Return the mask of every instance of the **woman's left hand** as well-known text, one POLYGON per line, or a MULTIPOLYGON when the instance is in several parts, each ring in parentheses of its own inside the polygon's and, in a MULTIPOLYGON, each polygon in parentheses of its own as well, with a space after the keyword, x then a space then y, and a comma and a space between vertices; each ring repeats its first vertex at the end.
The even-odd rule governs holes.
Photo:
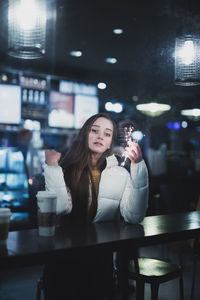
POLYGON ((140 147, 138 143, 134 141, 130 141, 129 140, 128 145, 125 149, 127 157, 131 160, 132 163, 140 163, 138 162, 142 161, 143 157, 142 156, 142 152, 140 147))

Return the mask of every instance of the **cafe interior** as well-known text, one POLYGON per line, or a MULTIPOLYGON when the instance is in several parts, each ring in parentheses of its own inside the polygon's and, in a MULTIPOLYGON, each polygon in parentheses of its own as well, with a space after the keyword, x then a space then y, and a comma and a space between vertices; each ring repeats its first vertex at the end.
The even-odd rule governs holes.
MULTIPOLYGON (((99 112, 108 112, 118 124, 126 119, 135 123, 132 136, 140 145, 149 173, 149 199, 146 217, 195 211, 200 209, 200 56, 200 4, 198 0, 126 0, 122 1, 62 0, 0 0, 0 195, 0 207, 9 207, 12 213, 9 231, 16 231, 37 228, 37 211, 36 192, 44 188, 44 178, 45 150, 53 149, 64 154, 74 140, 82 125, 90 116, 99 112)), ((0 272, 0 299, 8 300, 36 299, 37 280, 41 277, 42 266, 32 268, 0 272)), ((179 245, 179 252, 186 248, 184 282, 185 299, 190 299, 193 269, 194 246, 191 240, 179 245)), ((163 245, 141 248, 141 253, 148 257, 171 259, 179 257, 175 246, 166 249, 163 245)), ((164 284, 159 293, 159 299, 179 299, 178 282, 173 280, 164 284)), ((200 289, 196 284, 192 299, 199 299, 200 289)), ((135 299, 134 282, 128 299, 135 299)), ((150 299, 151 293, 147 286, 145 299, 150 299)))

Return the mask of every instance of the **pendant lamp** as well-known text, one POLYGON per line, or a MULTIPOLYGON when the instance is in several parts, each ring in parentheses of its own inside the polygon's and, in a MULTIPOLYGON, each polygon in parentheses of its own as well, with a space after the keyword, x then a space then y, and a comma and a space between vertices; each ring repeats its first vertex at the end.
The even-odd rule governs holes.
POLYGON ((46 9, 45 0, 9 0, 8 13, 8 54, 13 57, 23 59, 37 59, 42 57, 45 53, 46 31, 46 9))
POLYGON ((136 105, 136 109, 140 111, 144 114, 151 117, 157 117, 163 114, 171 109, 171 106, 167 104, 164 104, 153 102, 149 103, 140 104, 136 105))
POLYGON ((183 35, 176 38, 175 47, 175 83, 176 85, 185 86, 195 86, 200 84, 200 39, 199 37, 188 34, 187 35, 183 35))

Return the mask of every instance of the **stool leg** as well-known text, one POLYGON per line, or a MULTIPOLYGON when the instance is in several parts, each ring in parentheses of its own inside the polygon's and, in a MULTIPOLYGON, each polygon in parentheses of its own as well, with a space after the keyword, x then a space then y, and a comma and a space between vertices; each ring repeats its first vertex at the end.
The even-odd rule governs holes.
POLYGON ((144 290, 145 286, 144 285, 144 281, 140 279, 137 279, 136 282, 136 300, 144 300, 144 290))
POLYGON ((159 284, 157 282, 153 283, 155 282, 151 283, 151 300, 158 300, 158 294, 159 288, 159 284))
POLYGON ((196 258, 194 259, 193 268, 192 280, 191 295, 191 300, 193 300, 194 296, 195 281, 196 277, 196 270, 197 266, 195 265, 197 265, 197 261, 196 258))
POLYGON ((36 300, 40 300, 41 298, 41 291, 39 286, 37 286, 36 299, 36 300))
POLYGON ((184 294, 183 279, 183 275, 182 272, 179 280, 179 284, 180 296, 180 300, 184 300, 184 294))
POLYGON ((37 282, 37 289, 36 296, 36 300, 41 300, 42 285, 42 279, 39 279, 37 282))

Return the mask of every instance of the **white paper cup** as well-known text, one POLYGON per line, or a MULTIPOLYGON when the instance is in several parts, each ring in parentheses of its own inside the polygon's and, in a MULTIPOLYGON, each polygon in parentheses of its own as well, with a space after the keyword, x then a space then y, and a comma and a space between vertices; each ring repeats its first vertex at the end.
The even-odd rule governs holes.
POLYGON ((55 234, 56 216, 56 210, 57 198, 56 194, 48 191, 39 191, 36 196, 37 197, 38 215, 38 223, 39 235, 42 236, 52 236, 55 234))
POLYGON ((0 208, 0 245, 5 245, 7 241, 9 230, 10 221, 11 211, 9 208, 0 208))

